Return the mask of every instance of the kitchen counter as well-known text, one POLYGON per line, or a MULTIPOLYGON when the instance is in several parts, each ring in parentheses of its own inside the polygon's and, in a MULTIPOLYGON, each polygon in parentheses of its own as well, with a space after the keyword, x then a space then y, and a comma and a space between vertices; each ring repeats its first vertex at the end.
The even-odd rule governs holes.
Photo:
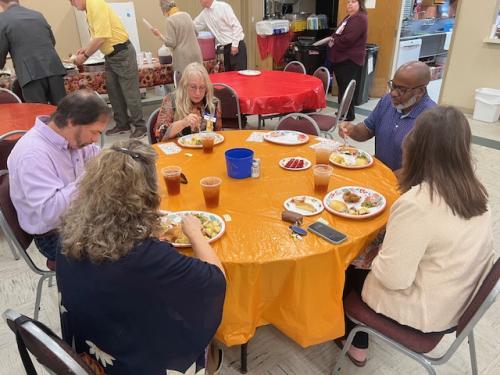
POLYGON ((428 33, 421 34, 417 34, 410 36, 400 37, 400 41, 407 40, 422 38, 429 37, 429 36, 442 35, 448 33, 443 31, 444 32, 428 33))

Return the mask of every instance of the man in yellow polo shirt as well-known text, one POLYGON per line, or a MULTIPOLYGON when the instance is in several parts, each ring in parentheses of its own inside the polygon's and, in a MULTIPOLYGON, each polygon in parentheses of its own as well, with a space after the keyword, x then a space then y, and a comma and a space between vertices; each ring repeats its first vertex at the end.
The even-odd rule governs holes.
POLYGON ((105 56, 106 85, 109 97, 114 113, 115 127, 107 131, 105 135, 112 135, 126 132, 131 129, 131 124, 135 128, 130 137, 139 138, 147 134, 143 115, 140 94, 136 52, 129 40, 124 26, 116 14, 104 0, 69 0, 76 9, 86 12, 91 39, 87 45, 76 52, 76 64, 80 65, 99 49, 105 56), (126 111, 130 112, 130 118, 126 111))

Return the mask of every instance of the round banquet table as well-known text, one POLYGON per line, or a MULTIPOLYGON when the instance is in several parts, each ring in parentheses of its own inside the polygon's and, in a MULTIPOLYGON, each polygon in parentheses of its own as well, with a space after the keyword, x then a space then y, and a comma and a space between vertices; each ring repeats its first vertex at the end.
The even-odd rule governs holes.
POLYGON ((226 231, 220 239, 212 243, 225 268, 227 276, 227 288, 222 322, 215 336, 227 346, 247 343, 253 336, 258 326, 271 324, 303 347, 324 342, 342 336, 344 332, 342 297, 345 270, 349 264, 387 222, 390 207, 398 196, 396 179, 393 173, 377 159, 369 169, 351 170, 334 167, 334 174, 330 181, 329 189, 350 185, 358 185, 373 189, 387 197, 387 207, 380 215, 362 220, 354 220, 335 216, 326 211, 316 216, 304 218, 304 228, 321 217, 349 237, 341 245, 334 245, 310 233, 301 239, 292 238, 288 223, 281 221, 284 200, 295 195, 310 195, 323 198, 314 193, 312 169, 301 171, 287 171, 278 166, 278 162, 282 157, 297 156, 305 157, 314 163, 314 150, 309 146, 316 143, 311 137, 308 144, 297 146, 286 146, 246 141, 252 131, 223 131, 224 142, 214 147, 213 154, 204 154, 202 150, 182 148, 180 153, 167 155, 161 151, 158 144, 154 145, 159 157, 157 164, 158 172, 167 165, 180 165, 189 183, 181 186, 181 194, 168 197, 162 178, 159 182, 162 198, 161 209, 170 211, 187 210, 206 210, 199 180, 206 176, 220 176, 222 180, 219 207, 209 210, 221 216, 230 214, 230 221, 226 220, 226 231), (261 177, 238 180, 227 177, 224 151, 234 147, 246 147, 254 150, 256 157, 261 159, 261 177))
MULTIPOLYGON (((8 132, 15 130, 29 130, 34 125, 36 116, 43 115, 47 115, 51 114, 55 111, 56 107, 48 104, 30 103, 16 103, 12 104, 0 104, 0 136, 8 132)), ((21 135, 14 135, 0 142, 0 169, 7 169, 7 158, 18 139, 21 135)))
POLYGON ((227 72, 210 74, 212 83, 223 83, 232 87, 238 95, 239 99, 241 113, 249 115, 259 115, 275 113, 280 113, 299 112, 303 110, 312 110, 326 107, 326 100, 324 88, 321 80, 316 77, 309 75, 291 72, 277 71, 262 71, 260 75, 254 76, 246 76, 234 71, 227 72))
POLYGON ((56 107, 48 104, 32 103, 15 103, 13 104, 0 104, 0 135, 13 130, 29 130, 34 125, 36 117, 40 115, 50 115, 55 111, 56 107))

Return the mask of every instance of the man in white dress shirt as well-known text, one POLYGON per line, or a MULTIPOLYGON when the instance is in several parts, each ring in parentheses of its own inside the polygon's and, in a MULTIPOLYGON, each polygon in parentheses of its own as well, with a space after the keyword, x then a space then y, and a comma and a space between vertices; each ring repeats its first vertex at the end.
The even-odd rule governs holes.
POLYGON ((208 29, 215 37, 218 44, 224 46, 224 67, 226 71, 243 70, 247 69, 247 57, 246 46, 244 40, 244 35, 242 27, 233 10, 230 5, 224 2, 215 0, 200 0, 200 3, 203 8, 199 15, 195 18, 194 22, 197 32, 208 29))

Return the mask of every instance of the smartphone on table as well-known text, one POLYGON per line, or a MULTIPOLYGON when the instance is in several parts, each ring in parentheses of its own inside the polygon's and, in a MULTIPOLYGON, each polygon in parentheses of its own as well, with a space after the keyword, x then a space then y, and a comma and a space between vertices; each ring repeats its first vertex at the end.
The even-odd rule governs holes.
POLYGON ((347 239, 346 235, 327 225, 320 222, 316 222, 310 225, 306 228, 311 232, 334 244, 339 244, 343 242, 347 239))

